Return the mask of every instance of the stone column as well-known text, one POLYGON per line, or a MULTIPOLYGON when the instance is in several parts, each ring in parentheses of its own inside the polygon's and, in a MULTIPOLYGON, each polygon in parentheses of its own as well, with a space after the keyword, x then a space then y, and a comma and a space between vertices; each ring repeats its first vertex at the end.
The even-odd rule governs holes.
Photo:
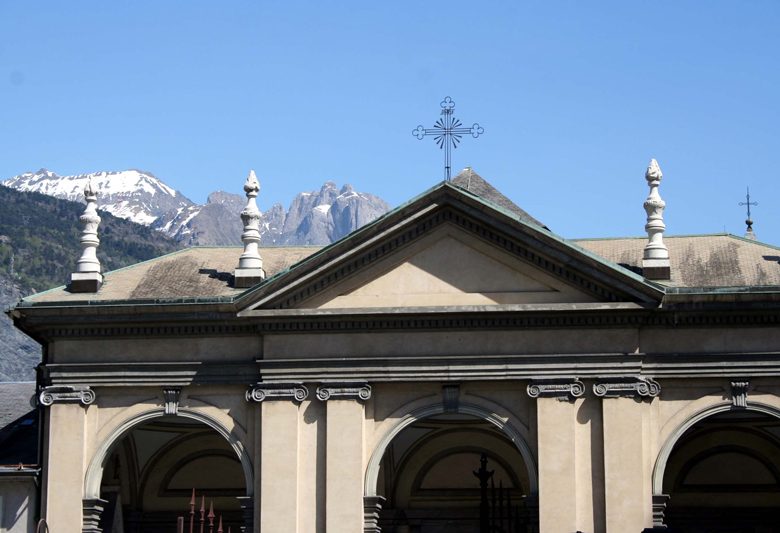
POLYGON ((645 445, 644 421, 648 405, 644 400, 658 395, 660 388, 657 383, 651 380, 631 378, 623 380, 602 381, 593 386, 595 394, 602 397, 604 453, 606 533, 622 533, 628 531, 640 531, 652 525, 652 497, 651 480, 652 462, 648 460, 645 445))
POLYGON ((298 523, 299 429, 299 402, 304 400, 308 394, 307 389, 298 383, 286 383, 270 384, 258 383, 247 392, 247 400, 261 402, 261 418, 260 511, 259 523, 261 532, 298 533, 299 529, 298 523))
POLYGON ((364 528, 363 474, 364 470, 364 406, 362 402, 370 398, 371 389, 366 383, 323 383, 317 390, 317 398, 327 402, 326 413, 327 426, 326 437, 326 531, 337 531, 347 533, 362 533, 364 528))
POLYGON ((577 523, 576 460, 576 410, 573 400, 584 393, 584 385, 578 379, 556 379, 552 380, 534 380, 527 388, 528 395, 537 400, 537 412, 539 487, 539 529, 542 533, 573 532, 578 530, 577 523))
POLYGON ((44 453, 44 460, 41 513, 48 523, 59 530, 77 532, 86 526, 89 531, 97 531, 97 524, 102 508, 99 500, 83 502, 87 436, 87 416, 85 407, 94 401, 96 395, 87 387, 45 387, 39 396, 39 402, 47 408, 45 428, 46 434, 44 453), (82 514, 84 504, 90 509, 89 523, 83 523, 82 514))

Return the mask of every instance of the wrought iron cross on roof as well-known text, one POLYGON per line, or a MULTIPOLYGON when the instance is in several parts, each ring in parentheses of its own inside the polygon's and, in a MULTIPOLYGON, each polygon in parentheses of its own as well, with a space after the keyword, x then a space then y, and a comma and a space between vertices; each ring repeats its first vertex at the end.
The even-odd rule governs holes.
POLYGON ((747 231, 752 233, 752 226, 753 222, 751 217, 751 213, 750 206, 758 206, 758 202, 751 202, 750 199, 749 187, 748 186, 746 196, 746 202, 740 202, 738 205, 747 207, 747 218, 745 222, 747 226, 747 231))
POLYGON ((440 104, 442 109, 441 116, 436 122, 432 128, 425 128, 420 124, 412 133, 420 140, 427 136, 434 136, 434 141, 438 144, 439 148, 444 150, 444 155, 445 165, 444 172, 446 181, 450 181, 451 177, 451 150, 458 147, 464 134, 469 134, 476 138, 485 131, 476 121, 471 127, 463 127, 461 121, 453 116, 453 111, 455 103, 448 95, 440 104))
POLYGON ((758 202, 751 202, 750 199, 749 186, 747 189, 746 198, 746 202, 740 202, 739 205, 742 206, 747 206, 747 218, 751 220, 751 214, 750 207, 753 206, 758 206, 758 202))

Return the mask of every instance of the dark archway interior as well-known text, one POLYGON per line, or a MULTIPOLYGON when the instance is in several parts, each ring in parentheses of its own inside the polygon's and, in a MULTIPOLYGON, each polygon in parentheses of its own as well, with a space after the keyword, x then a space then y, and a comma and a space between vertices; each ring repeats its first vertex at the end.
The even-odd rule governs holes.
MULTIPOLYGON (((227 441, 218 433, 203 423, 183 417, 165 416, 135 427, 116 444, 105 465, 101 487, 101 498, 107 501, 101 517, 101 526, 104 533, 171 533, 176 531, 178 516, 185 517, 185 530, 189 532, 190 504, 193 487, 197 495, 195 522, 195 531, 199 530, 201 501, 205 504, 205 515, 213 504, 215 528, 221 516, 224 531, 240 532, 242 517, 238 497, 246 495, 245 479, 241 463, 227 441)), ((209 521, 206 515, 205 522, 207 532, 209 521)))
POLYGON ((706 418, 693 426, 681 437, 670 455, 664 475, 664 493, 670 496, 665 515, 665 521, 672 533, 780 533, 780 419, 764 414, 743 409, 731 411, 706 418))
POLYGON ((530 485, 526 466, 519 451, 503 432, 488 422, 471 416, 456 414, 444 414, 418 421, 401 431, 389 445, 382 460, 378 483, 378 493, 386 498, 380 516, 380 523, 383 533, 472 533, 480 531, 480 503, 482 495, 479 478, 473 474, 480 469, 480 461, 483 453, 487 459, 487 469, 493 472, 486 493, 490 507, 491 532, 528 532, 531 521, 537 520, 536 515, 527 505, 527 490, 530 485))

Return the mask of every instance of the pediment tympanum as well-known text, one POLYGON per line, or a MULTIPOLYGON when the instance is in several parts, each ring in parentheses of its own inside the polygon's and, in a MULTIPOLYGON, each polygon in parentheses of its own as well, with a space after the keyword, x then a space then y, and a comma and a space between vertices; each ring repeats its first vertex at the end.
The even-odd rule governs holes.
POLYGON ((597 301, 594 297, 571 287, 536 268, 523 263, 504 252, 459 231, 451 226, 445 226, 422 239, 400 254, 368 269, 364 272, 300 304, 304 308, 348 308, 415 307, 473 305, 586 302, 597 301))

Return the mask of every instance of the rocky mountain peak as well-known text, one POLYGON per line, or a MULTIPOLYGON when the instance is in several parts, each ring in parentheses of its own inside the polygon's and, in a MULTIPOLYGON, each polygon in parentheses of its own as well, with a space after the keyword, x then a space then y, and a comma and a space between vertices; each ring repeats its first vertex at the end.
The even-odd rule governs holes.
MULTIPOLYGON (((21 191, 33 191, 68 200, 82 202, 84 186, 90 179, 97 192, 99 209, 155 229, 186 245, 238 245, 243 228, 239 215, 247 203, 244 195, 221 191, 212 192, 204 205, 197 205, 161 181, 150 172, 132 169, 118 172, 100 172, 68 176, 61 176, 47 169, 41 169, 35 172, 27 172, 6 180, 2 184, 21 191)), ((381 199, 371 194, 356 192, 350 183, 339 187, 334 181, 328 180, 319 189, 297 194, 286 211, 281 204, 275 204, 261 216, 261 243, 266 245, 327 244, 344 236, 389 210, 389 206, 381 199)))

